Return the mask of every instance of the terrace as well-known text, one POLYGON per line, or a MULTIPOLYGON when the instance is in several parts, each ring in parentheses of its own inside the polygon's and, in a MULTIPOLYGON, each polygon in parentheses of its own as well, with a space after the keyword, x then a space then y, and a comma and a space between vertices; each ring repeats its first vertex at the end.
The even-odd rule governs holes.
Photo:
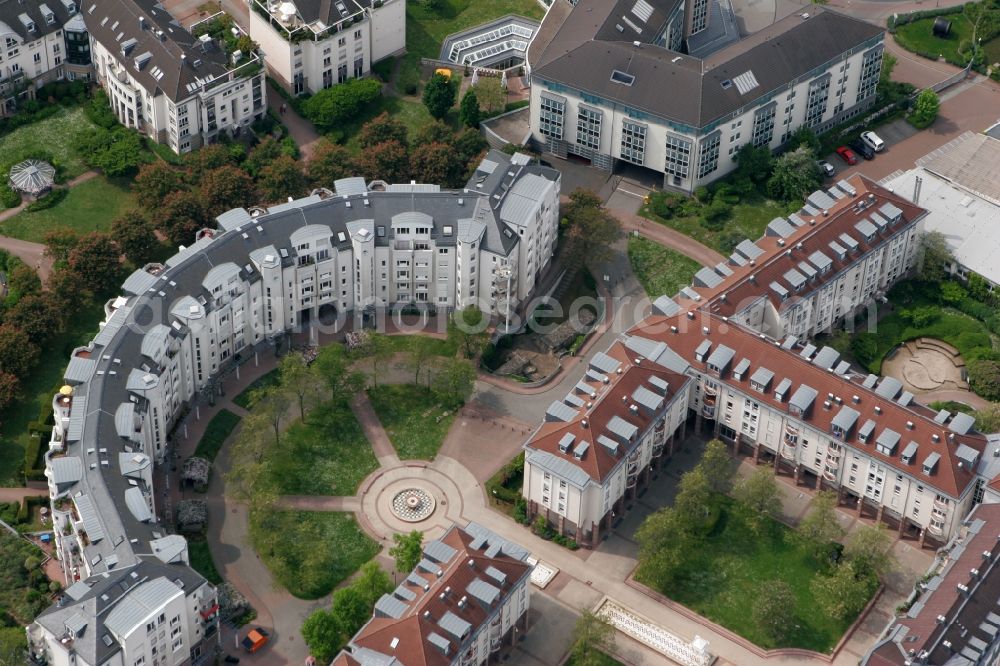
MULTIPOLYGON (((342 31, 366 18, 366 8, 353 0, 334 0, 334 8, 341 18, 329 24, 321 17, 313 19, 305 17, 293 2, 273 0, 252 0, 251 7, 259 16, 263 17, 276 32, 289 42, 296 43, 307 40, 318 41, 342 31)), ((375 8, 382 6, 382 0, 376 0, 371 6, 375 8)), ((331 17, 335 16, 331 10, 331 17)))

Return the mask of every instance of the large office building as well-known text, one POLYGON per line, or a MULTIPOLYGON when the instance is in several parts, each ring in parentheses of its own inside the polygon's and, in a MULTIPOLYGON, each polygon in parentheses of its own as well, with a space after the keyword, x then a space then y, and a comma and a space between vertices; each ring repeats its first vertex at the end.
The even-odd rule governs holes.
POLYGON ((107 94, 113 111, 123 125, 137 130, 178 153, 184 153, 216 140, 221 133, 234 135, 265 115, 267 106, 264 70, 257 54, 235 51, 228 53, 218 41, 207 35, 196 38, 168 13, 157 0, 83 0, 82 12, 90 38, 92 59, 97 79, 107 94))
POLYGON ((529 553, 524 548, 500 537, 481 525, 471 523, 465 528, 452 527, 443 537, 425 544, 422 560, 391 594, 383 595, 375 605, 374 617, 349 640, 347 648, 333 662, 332 666, 361 666, 370 664, 444 666, 475 666, 497 662, 504 645, 513 645, 516 635, 526 632, 530 597, 530 578, 533 567, 528 561, 529 553))
POLYGON ((924 231, 942 233, 954 260, 946 268, 949 273, 962 280, 968 280, 970 274, 980 275, 992 290, 1000 286, 1000 140, 988 135, 968 132, 917 161, 915 168, 891 178, 884 184, 929 211, 921 225, 924 231))
POLYGON ((79 13, 78 4, 75 0, 50 0, 50 2, 0 2, 0 114, 15 110, 18 99, 29 97, 32 90, 54 80, 82 76, 86 78, 90 63, 89 46, 79 13))
POLYGON ((566 396, 550 405, 544 422, 526 443, 524 495, 531 515, 543 514, 564 533, 592 545, 689 430, 719 437, 756 461, 767 460, 805 486, 836 490, 841 503, 923 541, 944 544, 973 505, 991 493, 987 483, 997 474, 984 463, 985 437, 974 431, 971 416, 933 411, 917 403, 897 379, 855 373, 833 348, 816 349, 807 339, 852 316, 915 266, 918 224, 927 211, 857 175, 811 195, 800 212, 771 222, 763 239, 741 243, 727 261, 701 270, 674 300, 663 295, 654 302, 654 315, 594 357, 583 378, 566 396))
MULTIPOLYGON (((45 457, 55 546, 68 585, 67 596, 29 630, 34 652, 47 655, 50 664, 104 665, 112 655, 124 654, 122 664, 187 663, 214 620, 214 593, 190 572, 186 539, 169 532, 157 503, 153 469, 166 460, 170 433, 193 400, 222 373, 279 337, 328 313, 360 311, 396 304, 433 304, 447 310, 477 303, 488 309, 506 301, 491 291, 511 283, 511 303, 530 293, 539 274, 547 266, 555 239, 560 176, 553 170, 528 164, 525 156, 490 153, 464 191, 442 191, 435 186, 378 184, 380 191, 370 190, 360 177, 336 182, 336 189, 253 213, 239 209, 220 216, 220 225, 165 262, 138 269, 123 283, 122 294, 105 304, 106 317, 90 344, 75 349, 64 374, 64 386, 53 398, 54 425, 45 457), (170 633, 165 647, 159 641, 163 632, 170 633)), ((508 551, 492 537, 476 535, 467 557, 482 546, 490 557, 508 551)), ((523 614, 523 609, 511 617, 504 611, 504 631, 523 614)))
POLYGON ((732 171, 739 148, 748 144, 777 150, 798 127, 806 126, 819 133, 865 111, 873 104, 881 66, 884 30, 814 4, 738 41, 720 38, 691 51, 691 40, 711 25, 703 23, 713 3, 695 2, 684 5, 676 0, 580 0, 571 10, 556 0, 527 56, 531 83, 530 122, 533 142, 546 152, 589 160, 592 165, 609 171, 621 163, 643 167, 662 174, 664 187, 689 192, 732 171))
POLYGON ((333 0, 325 3, 310 0, 249 0, 250 12, 248 31, 251 37, 261 45, 270 74, 287 90, 295 95, 312 94, 352 78, 359 78, 369 74, 374 63, 405 50, 406 16, 406 0, 333 0))

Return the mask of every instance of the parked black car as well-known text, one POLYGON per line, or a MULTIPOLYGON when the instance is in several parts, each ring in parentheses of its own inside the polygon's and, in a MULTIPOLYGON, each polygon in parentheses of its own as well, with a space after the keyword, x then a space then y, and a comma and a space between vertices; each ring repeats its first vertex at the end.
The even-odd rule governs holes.
POLYGON ((849 143, 849 145, 856 153, 860 155, 866 160, 873 160, 876 154, 873 148, 859 138, 849 143))
POLYGON ((240 662, 240 658, 230 655, 225 655, 227 656, 223 659, 225 663, 237 664, 240 662))

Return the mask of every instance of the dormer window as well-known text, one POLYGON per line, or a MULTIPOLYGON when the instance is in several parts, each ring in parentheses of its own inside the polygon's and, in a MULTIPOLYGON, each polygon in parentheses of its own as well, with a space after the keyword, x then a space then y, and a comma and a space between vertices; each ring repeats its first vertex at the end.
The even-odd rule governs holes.
POLYGON ((49 25, 53 25, 55 22, 55 15, 51 13, 50 13, 45 16, 46 22, 49 25))

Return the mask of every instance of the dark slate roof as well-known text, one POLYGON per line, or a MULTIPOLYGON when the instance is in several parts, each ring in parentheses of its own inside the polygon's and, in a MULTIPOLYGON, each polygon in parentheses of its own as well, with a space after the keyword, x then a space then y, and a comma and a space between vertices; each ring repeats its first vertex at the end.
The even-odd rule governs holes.
POLYGON ((620 41, 652 43, 664 29, 670 15, 679 4, 681 0, 618 0, 608 17, 596 34, 595 39, 602 41, 620 41))
POLYGON ((302 19, 308 24, 318 20, 322 21, 325 25, 331 25, 359 12, 364 8, 371 6, 371 1, 343 0, 292 0, 302 19), (343 9, 336 5, 342 5, 343 9))
POLYGON ((28 42, 37 40, 44 36, 61 29, 64 25, 76 12, 71 13, 63 0, 54 0, 22 2, 8 0, 0 3, 0 37, 12 32, 17 34, 21 41, 28 42), (25 16, 34 23, 34 31, 29 32, 21 16, 25 16), (51 24, 46 19, 47 12, 42 8, 44 4, 55 18, 51 24))
POLYGON ((173 101, 181 101, 190 97, 195 89, 210 80, 227 77, 227 60, 224 52, 215 41, 203 42, 184 29, 156 0, 83 0, 82 13, 90 35, 119 58, 128 68, 129 73, 152 95, 164 94, 173 101), (141 69, 136 69, 134 62, 137 57, 147 53, 152 56, 141 69), (135 39, 135 44, 124 58, 121 54, 121 45, 135 39))
POLYGON ((563 84, 656 116, 697 127, 703 127, 784 87, 791 81, 838 57, 842 53, 877 37, 884 32, 881 28, 818 6, 810 6, 806 20, 797 14, 782 19, 761 31, 718 51, 703 60, 645 43, 635 46, 630 39, 611 40, 603 27, 606 22, 614 22, 615 12, 602 0, 580 0, 572 15, 564 21, 558 33, 535 64, 534 74, 541 79, 563 84), (750 71, 758 84, 743 93, 733 80, 750 71), (636 77, 631 86, 611 81, 611 72, 618 69, 636 77), (684 91, 684 94, 663 94, 663 91, 684 91))

